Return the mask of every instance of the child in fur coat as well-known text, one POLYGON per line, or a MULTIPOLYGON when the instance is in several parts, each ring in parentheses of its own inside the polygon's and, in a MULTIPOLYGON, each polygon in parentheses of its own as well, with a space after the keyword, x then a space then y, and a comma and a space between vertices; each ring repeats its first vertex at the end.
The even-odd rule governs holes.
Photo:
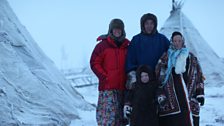
POLYGON ((125 95, 125 96, 124 117, 129 118, 130 118, 130 126, 158 126, 158 117, 157 106, 157 102, 155 102, 156 92, 158 86, 158 82, 156 81, 154 72, 146 65, 143 65, 139 67, 136 72, 136 76, 137 80, 133 88, 133 89, 128 90, 125 95))

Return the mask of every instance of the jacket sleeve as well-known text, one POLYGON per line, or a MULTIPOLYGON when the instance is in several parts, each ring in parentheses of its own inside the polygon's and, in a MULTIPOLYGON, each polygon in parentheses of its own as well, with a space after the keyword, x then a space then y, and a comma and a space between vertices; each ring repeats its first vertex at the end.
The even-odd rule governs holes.
POLYGON ((137 64, 138 66, 137 61, 137 49, 136 45, 137 41, 136 37, 132 37, 134 38, 131 40, 130 46, 129 44, 127 54, 125 67, 126 73, 128 73, 133 70, 136 70, 137 68, 137 64))
POLYGON ((160 106, 164 106, 168 99, 167 94, 164 88, 166 87, 158 87, 158 89, 156 91, 156 101, 159 105, 160 106))
POLYGON ((106 78, 106 74, 105 70, 104 70, 102 65, 104 57, 103 52, 104 51, 102 46, 99 42, 94 49, 92 53, 90 61, 90 65, 92 70, 100 80, 105 80, 106 78))
POLYGON ((168 51, 170 44, 170 42, 166 36, 164 36, 165 47, 165 51, 168 51))
POLYGON ((156 78, 159 82, 160 86, 161 85, 165 77, 165 73, 167 66, 168 59, 168 55, 166 51, 164 54, 163 52, 163 54, 158 61, 158 62, 155 69, 156 78))
POLYGON ((124 101, 125 103, 123 104, 128 105, 132 105, 132 101, 134 93, 134 90, 132 89, 129 89, 125 90, 125 97, 124 101))
POLYGON ((196 93, 197 97, 196 95, 197 98, 202 97, 204 97, 204 82, 205 78, 202 72, 201 67, 198 61, 199 60, 196 60, 197 64, 197 74, 198 72, 197 77, 196 89, 196 93))

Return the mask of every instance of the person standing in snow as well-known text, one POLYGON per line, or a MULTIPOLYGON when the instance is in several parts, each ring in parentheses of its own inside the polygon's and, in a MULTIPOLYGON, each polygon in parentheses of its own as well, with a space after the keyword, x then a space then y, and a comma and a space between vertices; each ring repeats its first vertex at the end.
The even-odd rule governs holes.
MULTIPOLYGON (((133 86, 136 81, 136 70, 139 66, 143 65, 147 65, 154 71, 157 63, 162 54, 168 50, 170 43, 168 39, 162 34, 157 31, 157 18, 154 14, 148 13, 146 14, 145 14, 141 17, 140 22, 141 32, 133 37, 129 46, 127 55, 125 68, 128 78, 126 84, 127 92, 135 87, 133 86)), ((132 107, 127 105, 129 104, 127 104, 124 109, 124 112, 128 106, 129 109, 130 108, 132 107)))
POLYGON ((123 92, 125 88, 126 77, 125 70, 125 60, 127 52, 127 48, 129 44, 129 40, 125 39, 126 35, 123 21, 120 19, 113 19, 110 23, 109 30, 107 35, 103 35, 97 38, 99 42, 94 49, 91 56, 90 63, 92 71, 95 73, 99 80, 99 85, 98 89, 99 91, 98 102, 96 112, 96 119, 99 126, 120 126, 124 125, 123 112, 123 103, 124 101, 123 92))
POLYGON ((159 122, 160 126, 199 126, 199 108, 200 110, 199 103, 202 107, 204 104, 204 78, 198 61, 196 57, 185 47, 184 42, 184 38, 180 32, 173 32, 171 38, 171 45, 168 52, 164 53, 160 59, 156 67, 156 74, 159 79, 161 83, 161 92, 158 96, 159 108, 159 122))
POLYGON ((131 89, 132 85, 136 80, 135 72, 137 68, 141 65, 145 64, 152 68, 152 70, 155 70, 155 67, 159 59, 162 55, 162 54, 168 50, 170 42, 169 41, 165 36, 157 31, 157 17, 153 14, 149 13, 142 15, 140 22, 141 29, 141 33, 138 34, 133 37, 130 44, 128 48, 128 52, 126 60, 126 64, 125 68, 128 75, 128 79, 126 85, 127 89, 131 89))
POLYGON ((140 65, 136 71, 136 76, 137 80, 132 90, 128 90, 127 94, 126 92, 124 111, 124 117, 126 118, 130 118, 130 126, 158 126, 158 115, 156 99, 156 92, 159 84, 155 77, 155 73, 149 66, 145 65, 140 65), (132 108, 131 110, 129 107, 130 105, 132 108))

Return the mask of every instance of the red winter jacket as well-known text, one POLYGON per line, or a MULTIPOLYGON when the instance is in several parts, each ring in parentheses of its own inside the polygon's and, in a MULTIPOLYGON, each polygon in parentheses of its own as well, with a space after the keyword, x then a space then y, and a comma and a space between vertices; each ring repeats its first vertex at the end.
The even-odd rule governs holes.
POLYGON ((99 91, 106 90, 114 90, 112 89, 119 90, 124 90, 125 88, 126 77, 125 70, 125 61, 127 52, 127 48, 129 44, 129 40, 125 39, 121 46, 119 47, 118 48, 114 41, 114 40, 109 37, 103 39, 100 39, 102 40, 98 43, 93 51, 90 61, 91 68, 94 73, 95 73, 99 80, 99 91))

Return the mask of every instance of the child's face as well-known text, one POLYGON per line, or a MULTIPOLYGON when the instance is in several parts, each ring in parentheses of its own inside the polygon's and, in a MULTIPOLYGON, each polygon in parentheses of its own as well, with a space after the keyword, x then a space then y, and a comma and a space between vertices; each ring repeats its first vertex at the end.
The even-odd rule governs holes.
POLYGON ((141 82, 144 83, 148 83, 149 82, 149 78, 148 73, 144 72, 142 72, 141 75, 141 82))

